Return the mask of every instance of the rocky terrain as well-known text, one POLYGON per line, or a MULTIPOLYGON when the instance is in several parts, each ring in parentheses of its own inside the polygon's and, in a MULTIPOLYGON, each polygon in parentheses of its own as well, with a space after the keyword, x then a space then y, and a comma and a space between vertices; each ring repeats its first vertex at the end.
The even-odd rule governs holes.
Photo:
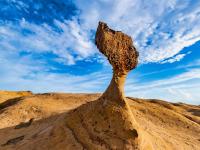
POLYGON ((180 103, 171 103, 159 100, 146 100, 135 98, 125 97, 124 89, 124 85, 128 72, 135 68, 137 65, 139 55, 133 43, 131 37, 119 31, 115 31, 111 29, 104 23, 100 22, 96 32, 95 43, 100 52, 106 56, 113 69, 113 77, 107 89, 101 94, 71 94, 57 93, 35 94, 28 92, 16 92, 0 91, 0 149, 5 150, 61 150, 82 150, 80 149, 95 150, 178 150, 200 150, 200 106, 191 105, 180 103))
MULTIPOLYGON (((85 145, 79 141, 79 137, 68 127, 66 117, 71 110, 75 110, 80 106, 96 100, 102 95, 98 94, 67 94, 57 93, 35 94, 28 96, 19 97, 15 98, 15 96, 10 99, 6 99, 8 96, 11 97, 7 91, 4 95, 1 91, 0 99, 4 99, 4 103, 0 103, 0 149, 3 150, 75 150, 84 149, 85 145)), ((145 149, 157 149, 155 150, 164 149, 175 150, 179 149, 188 150, 199 150, 200 144, 200 106, 197 106, 180 103, 171 103, 159 100, 146 100, 127 97, 127 102, 130 107, 131 111, 138 126, 137 130, 138 134, 138 140, 143 139, 139 143, 140 149, 148 143, 149 147, 145 149)), ((96 145, 101 145, 101 142, 99 142, 91 136, 91 141, 96 145)), ((102 125, 98 121, 97 124, 102 125)), ((80 134, 85 134, 80 131, 80 134)), ((105 139, 106 142, 110 139, 105 139)))

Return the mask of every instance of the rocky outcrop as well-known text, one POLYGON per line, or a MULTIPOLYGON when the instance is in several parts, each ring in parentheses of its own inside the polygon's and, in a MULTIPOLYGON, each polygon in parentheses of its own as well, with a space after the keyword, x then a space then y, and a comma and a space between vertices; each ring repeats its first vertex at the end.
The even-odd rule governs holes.
POLYGON ((127 123, 123 123, 123 119, 116 121, 113 119, 120 119, 120 110, 125 111, 118 106, 114 107, 112 106, 109 108, 118 108, 118 114, 116 110, 111 114, 107 106, 104 110, 102 106, 97 107, 97 103, 91 103, 101 96, 98 94, 80 94, 76 93, 72 94, 62 93, 47 93, 45 94, 34 94, 30 96, 23 97, 18 103, 0 110, 0 150, 74 150, 82 150, 88 148, 96 150, 97 149, 117 149, 121 150, 126 149, 136 149, 136 147, 141 150, 192 150, 199 150, 200 144, 200 116, 198 112, 200 112, 200 106, 190 105, 182 103, 171 103, 159 100, 148 100, 133 98, 125 98, 139 126, 139 128, 133 123, 135 130, 128 136, 133 139, 131 143, 133 144, 128 143, 128 138, 127 134, 132 132, 126 130, 126 132, 122 130, 122 125, 127 123), (69 110, 75 110, 71 112, 75 118, 70 118, 68 115, 69 110), (113 116, 106 117, 108 114, 113 115, 113 116), (102 110, 104 114, 98 112, 102 110), (67 116, 67 123, 66 120, 66 114, 67 116), (101 119, 102 116, 106 116, 101 119))
POLYGON ((128 72, 132 69, 136 67, 137 63, 138 53, 133 45, 132 39, 127 35, 121 32, 112 30, 104 23, 100 22, 97 31, 95 40, 96 44, 99 49, 108 59, 113 68, 113 77, 110 84, 107 89, 99 99, 81 106, 75 110, 71 111, 67 116, 67 120, 66 124, 71 130, 79 143, 86 149, 92 150, 97 149, 138 149, 138 132, 137 130, 138 126, 136 122, 126 101, 124 94, 124 83, 128 72))
POLYGON ((113 76, 110 84, 105 92, 104 91, 103 97, 110 101, 114 101, 118 103, 125 104, 124 101, 125 100, 124 93, 124 85, 126 77, 128 72, 133 69, 137 66, 138 61, 137 59, 139 54, 138 53, 133 45, 133 43, 131 37, 119 31, 115 31, 109 28, 106 23, 100 22, 99 21, 99 25, 97 29, 95 41, 96 44, 101 53, 103 53, 108 59, 113 68, 113 76))
POLYGON ((27 96, 31 96, 32 94, 32 92, 30 91, 17 91, 19 92, 13 91, 6 91, 0 90, 0 103, 2 103, 7 100, 10 99, 19 98, 20 97, 27 96))

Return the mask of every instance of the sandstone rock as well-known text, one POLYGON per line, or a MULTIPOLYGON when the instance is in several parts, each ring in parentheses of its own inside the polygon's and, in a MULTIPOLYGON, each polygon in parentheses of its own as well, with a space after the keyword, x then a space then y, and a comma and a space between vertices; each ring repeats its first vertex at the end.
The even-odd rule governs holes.
POLYGON ((124 96, 124 84, 126 77, 127 73, 132 69, 136 67, 137 61, 138 53, 133 45, 132 39, 127 35, 121 32, 110 29, 108 27, 105 23, 100 22, 97 30, 96 37, 96 44, 99 49, 108 59, 110 63, 113 67, 113 77, 110 84, 107 89, 99 99, 81 106, 75 110, 70 112, 66 117, 68 129, 69 128, 72 130, 73 134, 82 146, 86 149, 92 150, 97 149, 121 149, 125 150, 132 149, 130 150, 138 149, 138 145, 139 140, 138 135, 138 126, 133 116, 124 96))
POLYGON ((100 22, 99 21, 99 25, 97 29, 95 40, 95 42, 100 51, 101 52, 107 57, 110 63, 113 67, 113 77, 111 82, 109 86, 105 92, 104 91, 103 97, 107 97, 105 98, 110 101, 114 101, 119 104, 124 105, 125 104, 124 99, 124 85, 126 77, 128 72, 136 67, 138 62, 138 58, 139 54, 133 44, 131 37, 119 31, 115 31, 109 28, 106 23, 100 22))
POLYGON ((137 66, 138 60, 137 60, 139 53, 137 52, 132 40, 131 37, 125 34, 120 31, 115 31, 109 28, 106 23, 100 22, 99 21, 99 26, 98 26, 95 39, 95 43, 100 51, 101 52, 107 57, 110 63, 113 67, 114 73, 123 74, 127 74, 127 72, 133 69, 137 66))

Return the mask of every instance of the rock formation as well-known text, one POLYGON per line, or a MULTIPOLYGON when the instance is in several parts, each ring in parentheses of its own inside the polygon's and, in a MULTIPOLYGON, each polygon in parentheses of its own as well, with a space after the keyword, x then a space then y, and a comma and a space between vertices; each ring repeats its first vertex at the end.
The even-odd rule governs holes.
POLYGON ((104 92, 103 97, 110 101, 114 101, 117 103, 125 104, 124 99, 125 101, 124 92, 124 83, 128 72, 136 67, 137 63, 138 53, 133 45, 133 43, 131 37, 119 31, 115 31, 109 28, 105 23, 99 22, 99 25, 96 33, 96 37, 95 42, 97 46, 101 53, 103 53, 108 59, 113 68, 113 76, 110 84, 106 91, 104 92))
POLYGON ((1 97, 4 102, 0 104, 0 150, 59 150, 108 149, 116 149, 121 150, 125 149, 156 150, 199 150, 200 144, 200 106, 190 105, 182 103, 171 103, 159 100, 148 100, 133 98, 125 98, 138 125, 136 126, 134 121, 132 121, 132 125, 136 130, 137 132, 128 131, 130 127, 124 128, 127 123, 127 119, 123 119, 124 115, 127 111, 118 106, 102 107, 100 102, 98 103, 94 103, 97 98, 99 102, 100 94, 77 94, 57 93, 33 94, 30 96, 17 97, 21 94, 15 91, 16 97, 15 99, 13 96, 13 92, 3 92, 4 95, 0 94, 1 97), (69 109, 73 117, 68 116, 69 109), (113 109, 114 111, 112 114, 108 111, 113 109), (12 97, 11 99, 5 99, 8 97, 12 97), (132 137, 132 141, 128 139, 132 137), (67 116, 67 123, 66 120, 66 114, 67 116), (73 112, 74 109, 78 109, 73 112))
POLYGON ((81 106, 75 110, 68 113, 67 120, 67 125, 72 131, 77 140, 82 144, 85 149, 93 150, 96 149, 138 149, 138 134, 137 130, 138 126, 125 99, 124 94, 124 84, 126 77, 127 73, 132 69, 136 67, 137 61, 138 53, 133 45, 132 39, 127 35, 121 32, 110 29, 108 27, 105 23, 100 22, 96 34, 96 44, 99 49, 108 59, 110 63, 113 67, 113 77, 110 84, 107 89, 99 99, 81 106))

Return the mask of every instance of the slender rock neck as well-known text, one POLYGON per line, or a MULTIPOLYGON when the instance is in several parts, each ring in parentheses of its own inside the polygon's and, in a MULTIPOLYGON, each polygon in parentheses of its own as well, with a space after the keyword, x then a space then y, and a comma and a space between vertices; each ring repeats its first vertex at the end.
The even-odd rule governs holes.
POLYGON ((124 87, 125 82, 127 74, 128 73, 118 73, 117 71, 113 71, 113 76, 111 81, 110 84, 106 90, 103 94, 102 97, 107 101, 111 101, 116 103, 122 106, 125 105, 124 87))

